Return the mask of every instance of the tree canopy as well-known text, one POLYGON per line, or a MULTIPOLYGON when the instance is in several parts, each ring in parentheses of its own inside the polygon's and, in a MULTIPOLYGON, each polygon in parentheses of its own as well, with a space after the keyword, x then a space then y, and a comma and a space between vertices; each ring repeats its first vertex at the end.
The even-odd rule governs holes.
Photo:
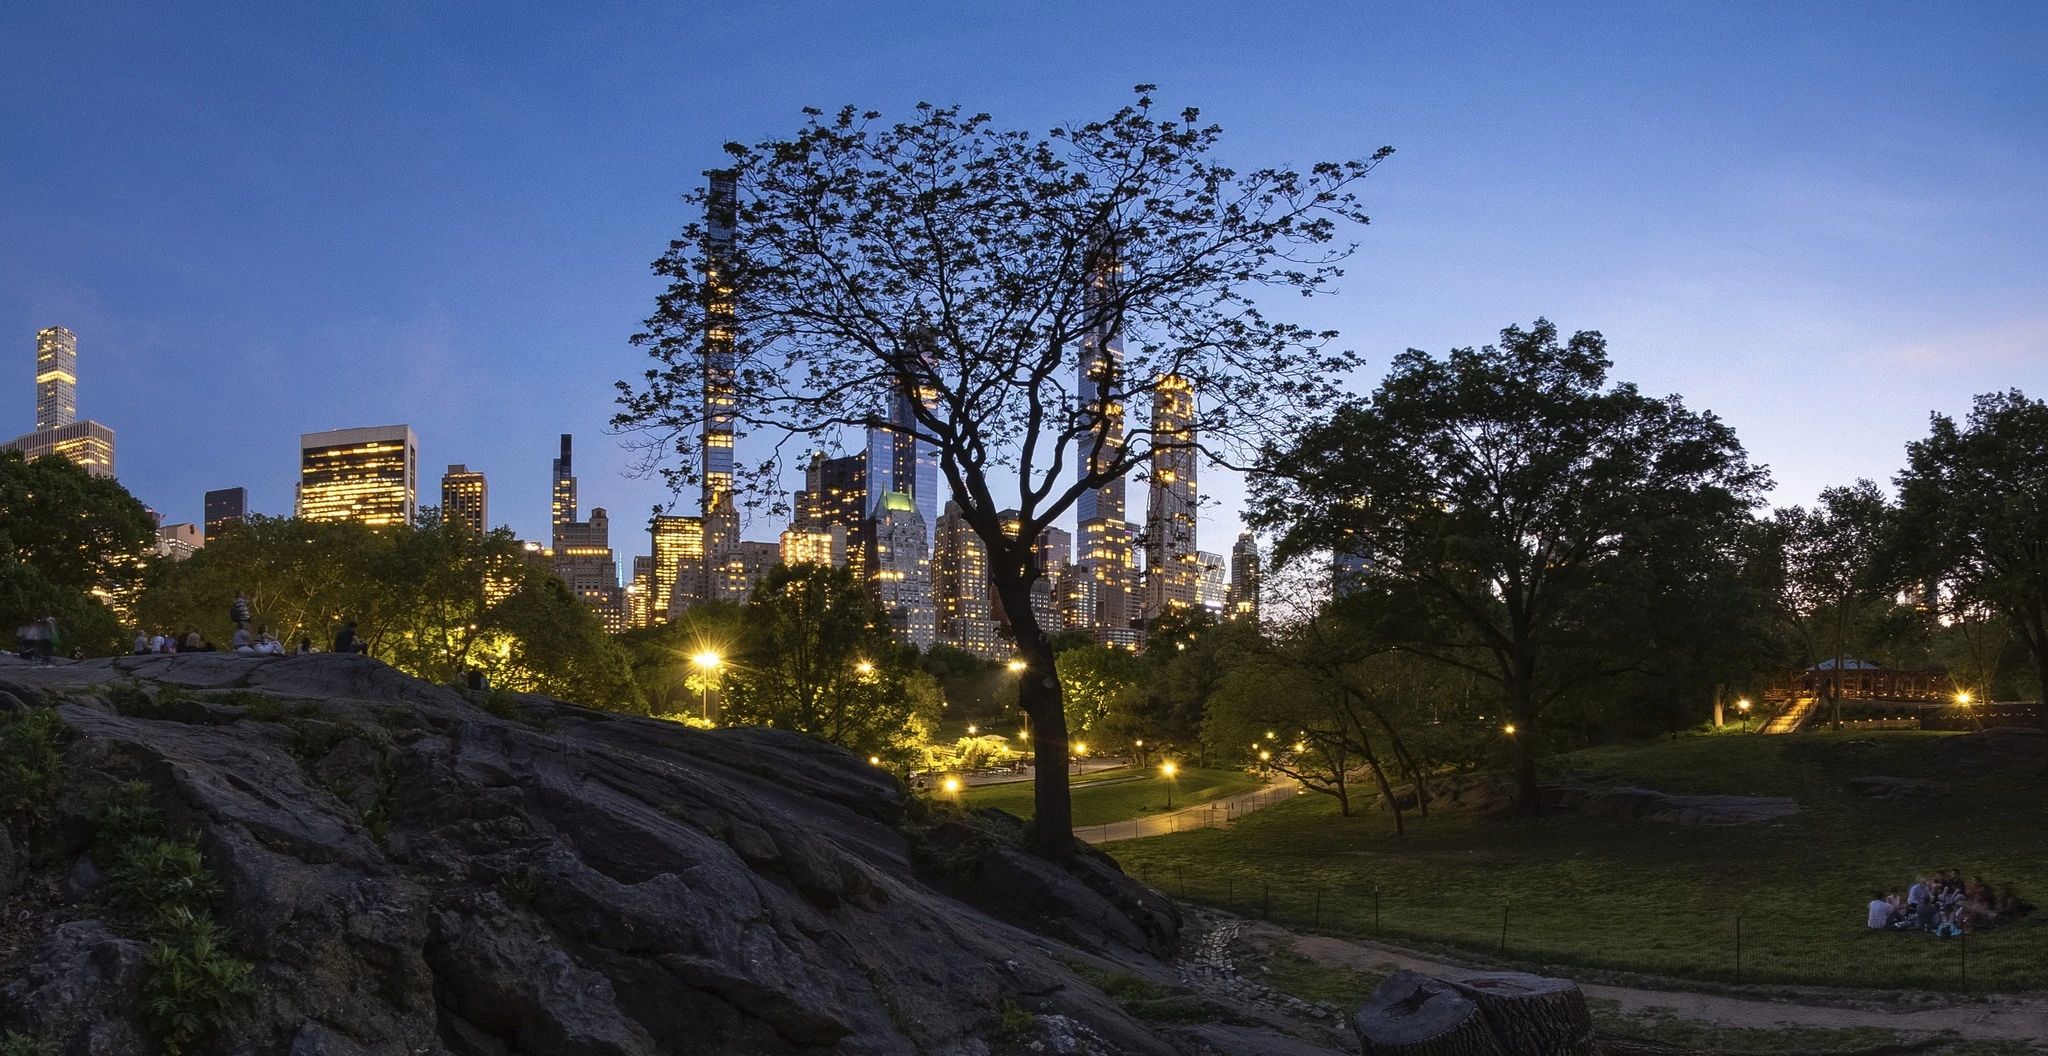
POLYGON ((16 452, 0 452, 0 625, 10 630, 25 622, 54 616, 67 643, 92 653, 120 652, 125 640, 117 617, 101 599, 131 599, 156 536, 147 510, 114 479, 95 476, 60 456, 27 461, 16 452))
POLYGON ((1136 101, 1101 120, 1057 127, 1042 135, 1000 127, 989 115, 924 104, 898 124, 850 106, 829 116, 815 109, 791 138, 726 146, 736 203, 702 191, 687 199, 713 215, 686 227, 654 269, 669 282, 638 341, 655 361, 637 383, 623 383, 617 426, 645 431, 655 454, 681 455, 664 470, 677 488, 700 482, 696 457, 707 421, 758 436, 735 482, 760 503, 778 495, 786 440, 829 445, 846 429, 890 429, 930 446, 951 496, 989 551, 991 583, 1010 617, 1026 671, 1020 695, 1043 761, 1035 811, 1040 850, 1059 857, 1073 853, 1065 773, 1067 737, 1052 649, 1031 611, 1034 540, 1087 494, 1148 464, 1161 452, 1189 449, 1240 461, 1332 398, 1355 357, 1331 347, 1333 335, 1270 318, 1256 300, 1263 290, 1298 296, 1328 289, 1350 247, 1343 227, 1366 222, 1355 188, 1388 152, 1307 167, 1238 170, 1215 159, 1222 132, 1190 109, 1165 117, 1142 85, 1136 101), (1197 398, 1192 421, 1164 430, 1140 416, 1167 385, 1191 387, 1197 398))
POLYGON ((1589 681, 1639 669, 1674 644, 1708 630, 1692 623, 1690 599, 1737 581, 1736 546, 1768 477, 1748 461, 1732 430, 1712 415, 1689 411, 1677 397, 1656 398, 1609 379, 1605 340, 1586 331, 1560 342, 1555 326, 1540 319, 1531 329, 1507 328, 1497 346, 1457 349, 1441 359, 1413 349, 1398 357, 1370 399, 1345 402, 1292 445, 1272 452, 1253 481, 1253 524, 1280 532, 1279 562, 1334 553, 1352 559, 1356 571, 1339 589, 1380 592, 1402 631, 1401 647, 1471 673, 1498 688, 1506 722, 1515 726, 1517 789, 1524 803, 1533 803, 1544 710, 1589 681))

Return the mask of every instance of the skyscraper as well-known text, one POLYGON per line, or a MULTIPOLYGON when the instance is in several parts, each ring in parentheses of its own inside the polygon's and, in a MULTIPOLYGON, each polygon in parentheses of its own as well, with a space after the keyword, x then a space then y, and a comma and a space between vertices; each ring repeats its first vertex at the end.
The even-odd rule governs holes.
MULTIPOLYGON (((1067 592, 1073 603, 1088 605, 1088 611, 1073 611, 1083 622, 1069 624, 1087 629, 1099 643, 1136 645, 1139 635, 1132 625, 1136 613, 1132 595, 1133 554, 1130 525, 1126 519, 1125 479, 1119 474, 1099 486, 1083 492, 1076 506, 1079 535, 1078 567, 1093 581, 1092 590, 1067 592)), ((1120 460, 1125 442, 1121 337, 1112 320, 1105 319, 1082 338, 1080 364, 1080 411, 1089 431, 1079 441, 1086 453, 1076 470, 1086 476, 1120 460)), ((1113 267, 1104 269, 1093 279, 1092 296, 1099 301, 1115 278, 1113 267)))
POLYGON ((1246 618, 1256 622, 1260 616, 1261 570, 1261 559, 1255 536, 1249 530, 1240 534, 1231 551, 1229 593, 1226 607, 1231 616, 1246 618))
POLYGON ((1199 577, 1195 599, 1195 604, 1213 616, 1222 617, 1227 614, 1229 594, 1228 567, 1224 555, 1199 550, 1193 556, 1192 566, 1197 570, 1199 577))
POLYGON ((898 642, 926 649, 933 643, 935 631, 927 531, 911 497, 899 492, 887 493, 873 524, 873 549, 869 571, 870 588, 887 616, 898 642))
POLYGON ((866 463, 870 517, 878 515, 883 497, 893 492, 910 495, 919 514, 928 526, 936 526, 940 505, 936 448, 918 435, 913 396, 906 391, 898 390, 891 395, 886 427, 870 427, 867 436, 866 463))
POLYGON ((963 516, 958 503, 949 500, 935 526, 931 565, 936 642, 994 659, 999 655, 997 625, 992 616, 987 552, 983 541, 963 516))
POLYGON ((1144 538, 1146 557, 1143 614, 1147 627, 1170 609, 1196 606, 1202 578, 1202 565, 1197 557, 1197 453, 1193 428, 1195 396, 1191 383, 1175 375, 1162 376, 1156 389, 1152 417, 1154 455, 1150 471, 1149 499, 1144 538))
POLYGON ((657 622, 669 619, 691 603, 702 599, 704 589, 703 582, 704 532, 701 518, 691 516, 656 514, 651 520, 652 565, 649 581, 649 609, 651 618, 657 622))
POLYGON ((552 487, 551 494, 551 546, 559 544, 557 540, 563 527, 577 520, 578 502, 576 478, 573 474, 572 451, 572 435, 565 433, 559 436, 559 456, 551 462, 552 487))
POLYGON ((353 521, 373 527, 411 524, 417 511, 417 438, 408 425, 390 425, 310 433, 301 435, 301 467, 296 512, 303 519, 321 521, 353 521))
POLYGON ((702 349, 702 420, 701 509, 704 531, 703 579, 706 599, 744 601, 749 593, 743 563, 736 561, 741 525, 733 498, 737 354, 735 344, 734 290, 730 280, 737 210, 737 177, 731 170, 708 171, 704 288, 706 328, 702 349))
POLYGON ((205 540, 210 541, 219 537, 229 526, 242 523, 247 517, 247 491, 242 487, 205 491, 203 503, 205 540))
POLYGON ((39 330, 37 338, 36 389, 36 427, 37 431, 54 430, 73 424, 76 420, 77 347, 75 334, 67 328, 59 326, 39 330))
POLYGON ((609 545, 609 521, 605 508, 593 507, 587 519, 558 527, 551 567, 571 590, 597 613, 608 631, 617 633, 627 628, 626 600, 620 583, 614 552, 609 545))
POLYGON ((807 533, 829 533, 835 526, 844 533, 844 563, 858 581, 866 581, 872 525, 868 517, 868 481, 865 455, 828 457, 822 452, 814 452, 806 469, 806 487, 794 495, 792 529, 807 533))
POLYGON ((488 532, 488 488, 485 475, 481 472, 468 470, 465 464, 450 464, 441 479, 441 493, 442 517, 444 522, 459 525, 474 536, 481 537, 488 532))
POLYGON ((114 476, 114 431, 95 421, 76 419, 76 336, 65 327, 51 327, 38 332, 36 359, 36 428, 31 432, 0 444, 0 451, 16 451, 29 460, 49 456, 63 457, 96 476, 114 476))

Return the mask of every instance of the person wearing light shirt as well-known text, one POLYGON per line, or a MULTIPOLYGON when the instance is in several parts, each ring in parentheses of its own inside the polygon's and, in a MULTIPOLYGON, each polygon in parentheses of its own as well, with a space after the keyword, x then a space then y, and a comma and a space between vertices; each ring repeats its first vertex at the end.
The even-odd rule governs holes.
POLYGON ((1891 917, 1891 906, 1885 899, 1882 892, 1876 892, 1868 905, 1867 928, 1874 930, 1883 930, 1889 925, 1891 917))

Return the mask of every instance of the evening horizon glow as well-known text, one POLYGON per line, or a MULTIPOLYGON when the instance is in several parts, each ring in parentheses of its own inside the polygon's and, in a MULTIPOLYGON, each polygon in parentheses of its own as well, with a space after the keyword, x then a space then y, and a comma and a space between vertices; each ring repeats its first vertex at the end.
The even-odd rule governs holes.
MULTIPOLYGON (((1110 113, 1147 81, 1168 111, 1192 104, 1227 130, 1222 155, 1251 167, 1398 151, 1363 187, 1373 221, 1336 295, 1271 305, 1281 317, 1335 329, 1366 358, 1365 391, 1400 350, 1478 345, 1538 317, 1607 334, 1616 377, 1727 418, 1790 504, 1863 475, 1886 483, 1933 411, 1963 414, 1973 394, 2014 387, 2048 396, 2047 15, 2021 6, 1909 12, 1581 7, 1568 19, 1485 5, 1432 14, 1199 4, 1161 18, 1146 9, 1050 4, 965 15, 948 6, 771 6, 769 14, 647 7, 512 18, 375 3, 348 15, 298 20, 264 7, 6 10, 0 21, 17 59, 0 75, 4 240, 0 255, 0 437, 30 430, 36 331, 62 325, 78 334, 79 414, 116 430, 119 479, 169 521, 198 521, 204 490, 246 485, 254 512, 289 513, 301 432, 403 423, 419 434, 423 505, 450 462, 489 474, 492 522, 545 540, 555 435, 574 432, 583 506, 610 509, 623 565, 647 548, 641 515, 671 498, 655 479, 624 477, 634 456, 605 434, 616 379, 637 377, 646 357, 627 343, 662 287, 647 266, 691 217, 679 199, 722 159, 720 144, 793 132, 806 105, 872 107, 898 118, 919 100, 961 105, 1033 131, 1110 113)), ((1225 552, 1237 532, 1242 483, 1205 465, 1201 549, 1225 552)), ((773 539, 781 520, 756 518, 746 537, 773 539)))

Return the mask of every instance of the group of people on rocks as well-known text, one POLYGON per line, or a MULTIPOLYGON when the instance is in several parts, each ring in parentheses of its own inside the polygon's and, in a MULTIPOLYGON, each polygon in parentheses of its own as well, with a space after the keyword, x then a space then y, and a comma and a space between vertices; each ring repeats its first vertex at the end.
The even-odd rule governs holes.
POLYGON ((48 664, 61 641, 61 636, 54 616, 47 616, 39 620, 33 620, 17 628, 18 656, 24 660, 48 664))
POLYGON ((1918 878, 1904 891, 1875 891, 1868 905, 1867 926, 1870 930, 1915 931, 1950 936, 1994 927, 2000 922, 2023 916, 2035 907, 2021 899, 2009 884, 1999 890, 1979 876, 1965 882, 1960 872, 1951 870, 1918 878))
MULTIPOLYGON (((286 647, 267 627, 257 625, 252 629, 251 610, 246 596, 239 593, 230 606, 229 616, 235 627, 229 649, 237 655, 249 657, 288 655, 286 647)), ((136 655, 216 652, 220 649, 194 629, 181 636, 166 632, 152 633, 144 629, 135 636, 132 652, 136 655)), ((358 636, 356 621, 346 620, 334 636, 332 649, 336 652, 358 653, 367 652, 367 644, 358 636)), ((289 652, 295 656, 314 652, 310 637, 302 636, 289 652)))

